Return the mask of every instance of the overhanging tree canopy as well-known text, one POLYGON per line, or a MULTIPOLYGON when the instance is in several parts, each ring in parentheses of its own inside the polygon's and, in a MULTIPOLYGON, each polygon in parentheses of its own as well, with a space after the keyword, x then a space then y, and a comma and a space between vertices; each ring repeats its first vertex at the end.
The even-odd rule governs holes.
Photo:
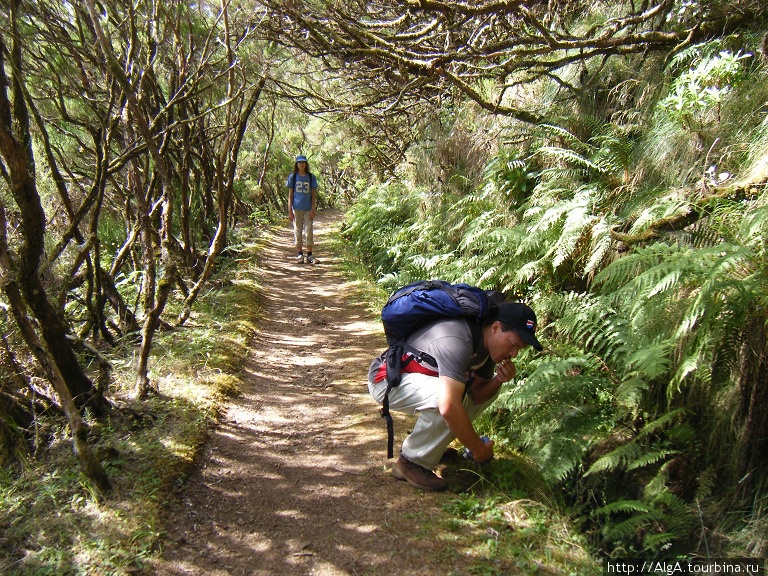
POLYGON ((515 88, 544 79, 552 80, 568 91, 582 91, 609 58, 635 54, 670 53, 715 35, 727 35, 766 14, 766 4, 755 0, 704 1, 685 4, 674 0, 637 3, 569 2, 529 3, 508 0, 477 2, 425 0, 363 2, 263 0, 260 4, 269 11, 260 26, 266 27, 273 42, 296 49, 324 62, 327 70, 343 71, 351 81, 348 104, 356 108, 373 108, 381 112, 407 112, 415 99, 441 100, 449 88, 471 99, 487 111, 508 116, 527 123, 539 123, 547 112, 532 105, 522 105, 515 97, 515 88))

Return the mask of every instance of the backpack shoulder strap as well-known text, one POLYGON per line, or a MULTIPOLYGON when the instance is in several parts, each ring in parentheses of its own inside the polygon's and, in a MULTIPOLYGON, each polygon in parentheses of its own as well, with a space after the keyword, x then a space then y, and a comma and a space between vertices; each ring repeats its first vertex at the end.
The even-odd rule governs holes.
POLYGON ((482 338, 482 331, 484 324, 483 322, 479 321, 474 322, 467 318, 466 320, 471 332, 472 336, 473 350, 476 350, 482 338))

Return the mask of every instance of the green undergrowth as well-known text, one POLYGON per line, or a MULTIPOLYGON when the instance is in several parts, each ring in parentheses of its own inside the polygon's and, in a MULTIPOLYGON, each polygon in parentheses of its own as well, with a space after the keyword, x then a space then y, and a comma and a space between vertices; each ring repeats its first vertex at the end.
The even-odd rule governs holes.
POLYGON ((371 281, 371 272, 359 258, 359 253, 350 243, 347 236, 345 220, 340 219, 332 234, 323 241, 329 251, 339 256, 339 266, 345 276, 348 280, 356 283, 356 291, 359 296, 359 304, 366 307, 368 313, 376 319, 380 314, 381 308, 386 301, 389 294, 387 290, 371 281))
MULTIPOLYGON (((101 497, 83 476, 72 453, 70 436, 58 414, 39 419, 38 426, 46 446, 40 458, 28 458, 16 469, 0 469, 0 574, 11 576, 38 576, 123 575, 140 573, 148 558, 158 553, 162 544, 164 516, 195 466, 210 429, 226 400, 240 393, 239 371, 259 313, 259 288, 254 260, 259 246, 242 244, 228 249, 216 277, 198 301, 184 326, 157 334, 150 365, 151 380, 157 391, 145 400, 137 400, 132 395, 135 378, 130 349, 110 358, 114 369, 112 383, 107 395, 113 406, 106 418, 89 418, 90 441, 108 473, 113 488, 110 494, 101 497)), ((172 302, 167 318, 171 318, 182 302, 172 302)))
POLYGON ((536 574, 558 576, 595 576, 602 573, 601 566, 590 553, 585 539, 558 504, 556 495, 549 493, 536 466, 519 454, 499 449, 496 459, 480 467, 466 463, 459 472, 472 480, 470 487, 442 506, 448 516, 443 527, 443 538, 450 540, 457 554, 457 563, 462 565, 460 573, 475 576, 508 576, 536 574))
MULTIPOLYGON (((538 466, 523 456, 500 444, 497 438, 495 460, 481 468, 462 462, 453 464, 440 471, 457 494, 443 505, 444 518, 440 523, 424 525, 420 537, 447 541, 455 555, 455 570, 447 576, 511 576, 536 574, 558 576, 595 576, 602 573, 602 565, 590 551, 585 538, 555 495, 550 492, 538 466)), ((343 255, 345 274, 360 281, 361 305, 365 305, 372 316, 377 317, 388 295, 387 289, 372 280, 370 271, 360 259, 359 254, 345 237, 345 228, 343 224, 338 238, 334 240, 334 251, 343 255)), ((492 434, 493 419, 483 418, 479 425, 492 434)), ((455 440, 455 448, 462 449, 455 440)))

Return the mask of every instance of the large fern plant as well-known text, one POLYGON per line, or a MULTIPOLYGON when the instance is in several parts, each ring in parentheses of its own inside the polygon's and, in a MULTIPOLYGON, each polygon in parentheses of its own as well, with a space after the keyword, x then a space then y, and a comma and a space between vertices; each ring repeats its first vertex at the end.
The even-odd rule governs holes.
MULTIPOLYGON (((527 454, 552 486, 562 488, 563 501, 578 508, 585 527, 607 553, 647 555, 689 550, 705 540, 710 527, 721 522, 723 509, 738 504, 750 526, 765 524, 756 506, 768 493, 768 426, 763 413, 768 407, 768 263, 768 211, 765 184, 768 174, 768 122, 755 121, 754 113, 740 128, 742 135, 722 134, 723 141, 751 143, 749 152, 728 155, 729 171, 750 174, 745 183, 719 176, 724 157, 719 157, 714 175, 708 172, 709 154, 678 121, 676 127, 657 110, 645 111, 645 118, 653 118, 653 130, 640 135, 643 111, 636 111, 632 126, 580 118, 578 131, 554 125, 540 125, 517 151, 503 150, 487 164, 482 180, 471 194, 423 197, 414 189, 388 199, 411 207, 400 232, 371 250, 397 256, 382 260, 377 276, 393 286, 420 277, 438 277, 505 291, 511 297, 529 302, 538 313, 545 353, 524 352, 517 360, 519 375, 514 385, 506 387, 489 418, 497 435, 527 454), (677 141, 686 140, 685 155, 674 154, 677 141)), ((722 121, 707 127, 709 138, 719 129, 737 125, 735 91, 722 101, 722 121)), ((751 70, 750 95, 765 94, 764 72, 751 70)), ((374 202, 357 216, 373 225, 377 209, 374 202)), ((364 232, 375 239, 379 231, 364 232)))

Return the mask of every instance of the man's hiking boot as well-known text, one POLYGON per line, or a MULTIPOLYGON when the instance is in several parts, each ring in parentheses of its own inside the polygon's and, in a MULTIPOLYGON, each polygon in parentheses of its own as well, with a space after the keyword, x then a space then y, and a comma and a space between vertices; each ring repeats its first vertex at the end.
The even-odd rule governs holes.
POLYGON ((406 481, 409 485, 423 490, 436 491, 440 491, 447 488, 447 482, 429 470, 412 462, 401 455, 392 468, 392 474, 396 479, 406 481))

